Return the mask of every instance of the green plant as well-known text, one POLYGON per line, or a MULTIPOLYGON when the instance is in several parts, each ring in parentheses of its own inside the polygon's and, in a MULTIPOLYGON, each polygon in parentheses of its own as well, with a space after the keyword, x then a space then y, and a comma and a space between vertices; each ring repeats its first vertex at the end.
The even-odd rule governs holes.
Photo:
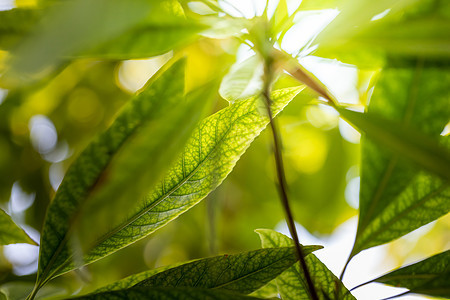
MULTIPOLYGON (((3 61, 0 84, 8 92, 0 107, 1 143, 5 144, 0 193, 2 202, 7 201, 13 183, 17 182, 41 198, 32 223, 41 230, 39 263, 34 286, 27 298, 44 297, 47 284, 76 269, 85 278, 84 267, 148 236, 199 203, 221 184, 253 141, 266 127, 270 127, 269 145, 273 145, 275 177, 284 213, 293 240, 272 230, 258 229, 263 249, 195 260, 145 271, 96 289, 95 284, 88 285, 81 293, 54 297, 85 299, 135 298, 171 299, 258 299, 275 296, 285 299, 355 299, 342 282, 347 265, 360 251, 390 242, 447 214, 449 210, 450 153, 448 136, 442 134, 449 121, 450 4, 436 0, 331 1, 305 0, 289 13, 287 1, 279 0, 271 14, 272 1, 267 1, 262 13, 250 19, 230 15, 226 1, 149 0, 41 1, 34 6, 1 11, 0 40, 3 61), (322 246, 301 246, 294 222, 297 210, 293 206, 282 144, 283 133, 274 117, 288 107, 329 107, 361 132, 361 175, 358 228, 354 245, 339 279, 312 253, 322 246), (41 177, 51 162, 58 163, 38 138, 29 140, 22 120, 51 111, 57 128, 68 131, 65 135, 76 152, 55 195, 41 177), (359 104, 366 107, 364 113, 356 111, 302 64, 303 58, 312 54, 353 64, 359 75, 359 104), (131 99, 108 77, 122 60, 156 57, 160 68, 131 99), (309 11, 336 7, 340 12, 322 32, 298 49, 295 56, 284 51, 283 44, 290 29, 309 11), (244 61, 235 63, 237 48, 246 44, 254 54, 244 61), (66 115, 89 125, 70 128, 66 115), (23 154, 15 159, 15 151, 23 154)), ((408 292, 450 298, 449 250, 370 281, 408 288, 408 292)), ((30 238, 2 211, 0 216, 2 244, 29 242, 30 238)), ((216 216, 212 202, 208 214, 212 228, 216 216)), ((24 279, 6 276, 4 284, 24 279)), ((324 173, 330 182, 341 180, 324 173)), ((210 254, 218 251, 212 242, 210 254)), ((318 212, 312 209, 305 214, 313 215, 318 212)))

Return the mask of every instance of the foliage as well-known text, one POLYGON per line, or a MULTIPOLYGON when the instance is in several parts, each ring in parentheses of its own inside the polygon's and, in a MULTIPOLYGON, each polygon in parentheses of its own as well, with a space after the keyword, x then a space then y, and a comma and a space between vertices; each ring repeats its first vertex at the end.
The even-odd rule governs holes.
MULTIPOLYGON (((34 243, 24 230, 31 226, 41 232, 37 273, 15 275, 11 265, 0 256, 0 299, 69 298, 78 299, 268 299, 356 299, 342 282, 348 263, 362 251, 393 241, 446 215, 450 209, 449 89, 450 85, 450 2, 435 0, 380 0, 268 1, 257 14, 247 17, 227 1, 151 0, 77 0, 71 1, 41 0, 34 3, 15 1, 15 8, 0 11, 0 206, 0 238, 1 244, 34 243), (322 246, 299 246, 293 217, 311 232, 328 233, 355 213, 359 216, 355 242, 339 279, 313 252, 322 246), (355 99, 337 91, 337 85, 317 65, 353 70, 355 99), (354 165, 360 166, 359 207, 356 212, 344 202, 344 187, 354 165), (360 148, 343 140, 336 125, 340 117, 362 133, 360 148), (275 227, 285 214, 292 239, 274 230, 258 229, 263 249, 244 252, 258 243, 250 228, 275 227), (305 38, 297 33, 313 25, 313 15, 329 25, 305 38), (34 203, 20 209, 15 203, 27 193, 34 203), (267 145, 273 145, 275 164, 270 166, 267 145), (139 69, 146 74, 132 77, 139 69), (282 206, 277 199, 277 186, 282 206)), ((450 298, 448 250, 357 286, 375 282, 408 288, 408 292, 450 298)))

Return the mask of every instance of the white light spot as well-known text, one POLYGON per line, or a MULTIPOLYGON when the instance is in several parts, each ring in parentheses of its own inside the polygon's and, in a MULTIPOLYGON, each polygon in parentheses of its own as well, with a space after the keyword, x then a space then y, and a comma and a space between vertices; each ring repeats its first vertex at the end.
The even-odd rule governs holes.
POLYGON ((55 127, 51 121, 46 116, 40 115, 36 115, 31 118, 29 122, 30 136, 31 142, 36 151, 37 151, 41 154, 45 154, 52 151, 56 145, 57 141, 57 133, 55 127))
POLYGON ((342 119, 340 117, 339 122, 339 130, 342 137, 347 141, 354 144, 358 144, 360 141, 361 134, 348 123, 342 119))
POLYGON ((65 170, 62 163, 55 163, 50 166, 49 171, 49 180, 52 187, 54 191, 56 191, 61 183, 65 174, 65 170))
POLYGON ((0 88, 0 105, 2 104, 5 99, 7 95, 7 90, 3 89, 0 88))
POLYGON ((13 0, 0 0, 0 11, 10 10, 16 7, 15 5, 15 1, 13 0))
POLYGON ((30 207, 33 203, 35 199, 35 193, 28 194, 21 188, 18 182, 14 182, 11 192, 10 203, 11 215, 18 214, 22 213, 24 211, 30 207))
POLYGON ((358 209, 359 205, 359 199, 360 181, 360 177, 355 177, 348 182, 345 189, 345 198, 347 203, 352 207, 356 209, 358 209))
POLYGON ((68 158, 71 154, 69 150, 69 146, 68 146, 67 142, 63 141, 63 142, 58 143, 58 145, 50 152, 43 155, 44 159, 48 161, 49 162, 55 163, 60 162, 68 158))
MULTIPOLYGON (((21 244, 17 244, 7 245, 3 247, 3 252, 5 257, 13 266, 13 272, 17 275, 21 276, 31 274, 37 272, 38 265, 39 247, 34 245, 19 243, 21 244)), ((28 226, 22 226, 26 233, 35 241, 39 241, 40 237, 38 231, 28 226)))
POLYGON ((130 60, 126 60, 121 63, 118 70, 118 81, 120 86, 124 89, 132 93, 134 93, 144 86, 147 81, 172 57, 172 52, 165 54, 148 59, 130 60))
POLYGON ((392 9, 389 9, 391 8, 387 9, 384 11, 378 14, 373 17, 372 17, 371 21, 373 21, 381 19, 387 15, 390 11, 392 9))

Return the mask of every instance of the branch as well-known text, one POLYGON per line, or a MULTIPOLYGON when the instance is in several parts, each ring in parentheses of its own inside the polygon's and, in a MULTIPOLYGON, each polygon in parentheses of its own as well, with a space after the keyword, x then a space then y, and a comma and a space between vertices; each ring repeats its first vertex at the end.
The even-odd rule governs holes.
POLYGON ((265 80, 263 94, 266 104, 267 111, 270 121, 271 130, 273 135, 274 149, 274 154, 276 165, 277 175, 279 183, 278 188, 282 204, 285 212, 287 225, 294 242, 298 258, 300 262, 308 287, 310 295, 312 300, 317 300, 319 299, 306 264, 295 226, 294 218, 289 203, 287 192, 287 186, 281 149, 281 140, 277 126, 277 124, 273 119, 273 115, 271 110, 270 85, 272 78, 272 65, 271 61, 266 60, 265 67, 265 80))

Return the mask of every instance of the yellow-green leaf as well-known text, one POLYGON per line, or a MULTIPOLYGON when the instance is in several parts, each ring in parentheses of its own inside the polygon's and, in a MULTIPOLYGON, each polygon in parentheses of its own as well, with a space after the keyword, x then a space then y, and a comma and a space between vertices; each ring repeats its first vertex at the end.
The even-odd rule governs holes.
MULTIPOLYGON (((116 251, 148 235, 172 220, 196 204, 205 197, 221 183, 231 171, 237 161, 240 157, 268 123, 268 118, 260 113, 263 103, 260 97, 253 97, 236 103, 203 120, 196 128, 186 146, 173 166, 151 192, 133 208, 133 212, 128 214, 119 225, 112 228, 94 243, 91 248, 83 257, 83 263, 90 263, 116 251)), ((272 95, 274 114, 278 113, 301 91, 303 87, 297 87, 274 91, 272 95)), ((58 263, 53 265, 51 275, 55 276, 71 270, 75 268, 70 253, 62 250, 58 263)), ((54 205, 55 214, 64 217, 65 208, 54 205)), ((44 253, 44 247, 41 253, 49 260, 48 250, 44 253)), ((48 236, 56 236, 49 232, 48 236)))
POLYGON ((36 244, 24 231, 23 229, 16 225, 10 216, 4 211, 0 208, 0 245, 5 245, 17 243, 23 243, 36 244))
POLYGON ((186 101, 184 93, 184 60, 176 62, 159 76, 155 76, 144 90, 130 101, 123 109, 109 129, 97 137, 78 157, 69 169, 48 210, 42 234, 38 280, 39 284, 50 278, 72 259, 73 238, 80 243, 81 248, 86 251, 96 244, 96 240, 123 221, 170 165, 180 150, 179 146, 184 144, 201 115, 200 105, 207 99, 196 98, 186 101))

